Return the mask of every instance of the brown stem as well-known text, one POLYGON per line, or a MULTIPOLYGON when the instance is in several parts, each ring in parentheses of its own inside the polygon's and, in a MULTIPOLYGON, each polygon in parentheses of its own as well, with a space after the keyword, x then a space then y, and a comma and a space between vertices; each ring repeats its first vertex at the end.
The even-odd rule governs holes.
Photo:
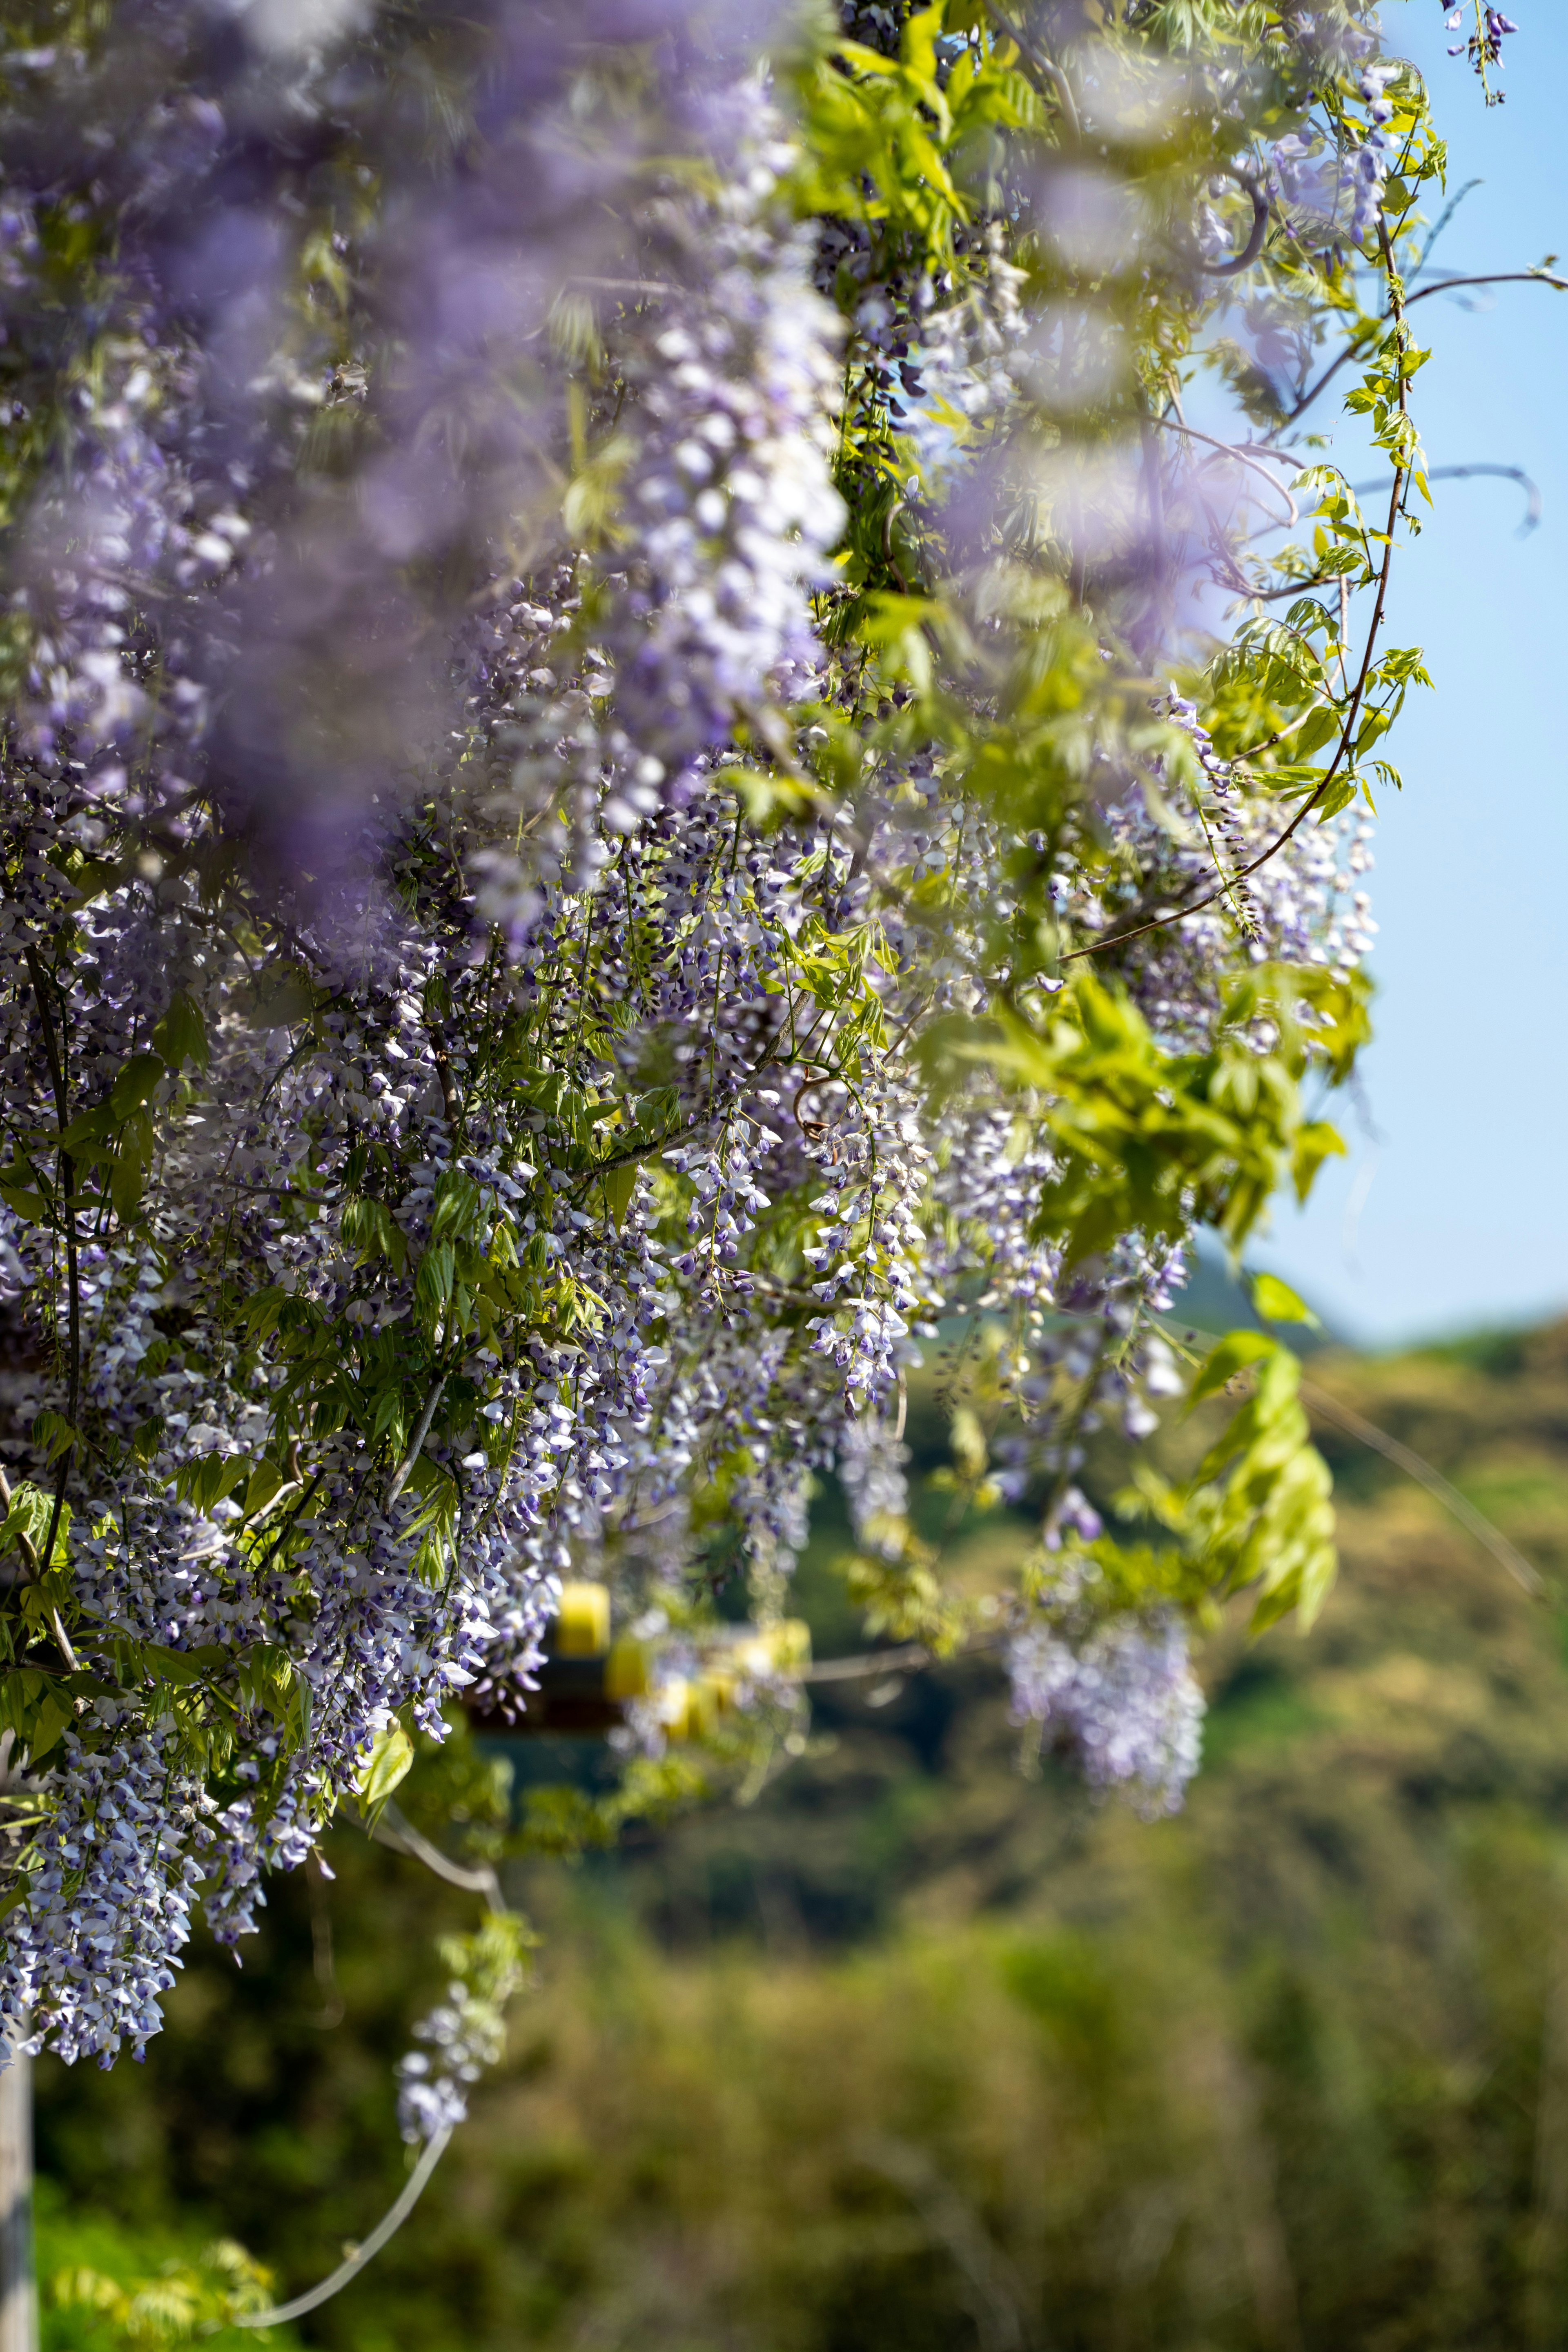
POLYGON ((456 1142, 459 1132, 461 1118, 461 1104, 457 1091, 447 1048, 434 1043, 432 1056, 441 1091, 446 1118, 456 1142))
MULTIPOLYGON (((1446 279, 1404 297, 1405 309, 1438 294, 1466 287, 1515 282, 1545 284, 1557 290, 1568 291, 1568 279, 1558 278, 1541 269, 1521 272, 1492 273, 1446 279)), ((1369 321, 1368 331, 1352 337, 1311 388, 1303 394, 1285 421, 1293 424, 1317 398, 1339 369, 1363 348, 1371 332, 1386 320, 1369 321)))
POLYGON ((1251 266, 1260 252, 1268 226, 1269 209, 1267 195, 1253 177, 1231 163, 1214 166, 1215 170, 1237 181, 1251 200, 1254 209, 1253 222, 1246 244, 1239 253, 1222 264, 1199 263, 1205 274, 1219 277, 1237 275, 1251 266))

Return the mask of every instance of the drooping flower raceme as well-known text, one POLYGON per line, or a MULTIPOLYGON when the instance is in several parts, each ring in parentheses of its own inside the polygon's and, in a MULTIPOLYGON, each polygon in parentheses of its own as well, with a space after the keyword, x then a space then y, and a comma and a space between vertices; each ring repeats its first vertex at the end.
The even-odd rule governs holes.
POLYGON ((1147 1622, 1110 1620, 1075 1646, 1048 1625, 1035 1625, 1016 1638, 1009 1659, 1016 1721, 1039 1723, 1043 1738, 1062 1740, 1079 1757, 1086 1778, 1097 1790, 1130 1790, 1140 1809, 1152 1816, 1176 1811, 1200 1759, 1204 1698, 1190 1669, 1185 1629, 1169 1612, 1147 1622))
MULTIPOLYGON (((958 29, 899 68, 936 77, 895 139, 892 73, 693 10, 514 5, 356 26, 280 47, 253 10, 218 43, 197 0, 139 0, 82 52, 0 58, 0 304, 13 373, 0 865, 0 1260, 5 1722, 46 1817, 17 1841, 0 2018, 70 2057, 142 2044, 195 1911, 229 1941, 254 1927, 268 1870, 305 1859, 395 1724, 443 1738, 459 1706, 524 1717, 563 1579, 595 1572, 658 1654, 623 1748, 665 1746, 726 1575, 776 1631, 816 1477, 843 1482, 873 1624, 952 1633, 913 1504, 903 1415, 934 1343, 961 1490, 1033 1510, 1047 1561, 1111 1544, 1087 1451, 1098 1431, 1142 1444, 1182 1377, 1161 1328, 1203 1221, 1244 1239, 1274 1186, 1329 1150, 1300 1092, 1353 1057, 1369 927, 1355 819, 1280 829, 1268 752, 1329 689, 1193 656, 1195 583, 1245 580, 1246 530, 1198 497, 1177 413, 1156 437, 1119 365, 1085 373, 1071 350, 1131 351, 1156 307, 1167 360, 1215 316, 1190 224, 1251 100, 1226 82, 1197 165, 1119 131, 1152 241, 1095 264, 1047 234, 1062 120, 1000 35, 958 29)), ((1005 1602, 1019 1707, 1079 1754, 1091 1780, 1164 1810, 1194 1768, 1198 1704, 1174 1603, 1125 1599, 1066 1619, 1036 1595, 1005 1602)), ((402 2075, 410 2137, 449 2125, 497 2030, 477 1958, 402 2075)), ((799 1689, 764 1643, 724 1700, 794 1720, 799 1689)), ((1321 62, 1271 30, 1267 61, 1310 109, 1321 62)), ((1386 106, 1367 44, 1342 46, 1336 95, 1386 106)), ((1087 118, 1115 77, 1075 56, 1087 118)), ((1129 58, 1155 78, 1159 35, 1130 27, 1129 58)))

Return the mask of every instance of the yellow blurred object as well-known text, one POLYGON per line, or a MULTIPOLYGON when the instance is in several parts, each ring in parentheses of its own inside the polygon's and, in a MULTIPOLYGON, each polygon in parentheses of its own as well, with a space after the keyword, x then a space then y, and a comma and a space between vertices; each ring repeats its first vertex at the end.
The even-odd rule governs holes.
POLYGON ((612 1644, 605 1665, 604 1688, 605 1697, 615 1703, 646 1696, 649 1686, 647 1651, 645 1644, 632 1634, 621 1634, 612 1644))
POLYGON ((688 1685, 684 1728, 681 1736, 689 1739, 700 1739, 710 1733, 716 1722, 718 1709, 712 1680, 705 1675, 688 1685))
POLYGON ((774 1676, 792 1677, 803 1675, 811 1664, 811 1643, 809 1627, 803 1620, 784 1620, 773 1625, 748 1633, 732 1648, 730 1661, 736 1674, 751 1679, 763 1679, 774 1676))
POLYGON ((561 1601, 554 1623, 552 1647, 557 1656, 585 1657, 601 1655, 610 1649, 610 1598, 607 1587, 598 1582, 570 1580, 563 1585, 561 1601))
POLYGON ((668 1737, 672 1740, 683 1740, 690 1736, 690 1716, 691 1685, 683 1677, 675 1677, 664 1684, 658 1693, 657 1719, 668 1737))
POLYGON ((661 1686, 658 1696, 658 1720, 670 1741, 700 1740, 712 1732, 721 1714, 734 1702, 735 1685, 733 1676, 708 1672, 694 1680, 678 1676, 661 1686))
POLYGON ((737 1677, 725 1667, 714 1667, 705 1672, 699 1687, 708 1695, 713 1713, 718 1716, 727 1714, 735 1705, 738 1687, 737 1677))
POLYGON ((791 1619, 782 1621, 769 1631, 777 1671, 786 1674, 802 1674, 810 1666, 812 1654, 810 1629, 805 1621, 791 1619))

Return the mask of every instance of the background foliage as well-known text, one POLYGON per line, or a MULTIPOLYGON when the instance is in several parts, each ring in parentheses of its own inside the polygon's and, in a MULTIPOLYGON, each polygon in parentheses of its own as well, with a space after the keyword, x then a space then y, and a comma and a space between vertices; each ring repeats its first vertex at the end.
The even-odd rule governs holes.
MULTIPOLYGON (((983 1658, 820 1699, 815 1748, 751 1810, 706 1812, 568 1873, 534 1864, 516 1890, 547 1930, 537 1990, 515 2010, 510 2053, 404 2232, 351 2292, 300 2326, 306 2340, 353 2347, 639 2346, 689 2352, 876 2352, 883 2347, 1409 2347, 1423 2352, 1557 2344, 1568 2310, 1568 1734, 1558 1601, 1531 1603, 1417 1489, 1321 1422, 1341 1501, 1345 1575, 1313 1633, 1250 1640, 1231 1622, 1210 1648, 1208 1757, 1182 1818, 1151 1826, 1093 1801, 1057 1765, 1021 1780, 997 1673, 983 1658)), ((332 1886, 302 1872, 281 1885, 243 1973, 208 1947, 196 1953, 143 2071, 39 2068, 41 2161, 75 2211, 114 2216, 139 2233, 193 2221, 234 2231, 297 2286, 321 2273, 395 2190, 388 2061, 428 1983, 427 1929, 447 1899, 423 1874, 342 1832, 331 1844, 332 1886)), ((1318 1353, 1310 1378, 1426 1454, 1526 1548, 1559 1592, 1568 1563, 1568 1327, 1378 1361, 1318 1353)), ((804 1584, 825 1649, 853 1632, 826 1561, 844 1539, 832 1494, 820 1498, 804 1584)), ((1010 1513, 992 1510, 962 1540, 967 1572, 983 1579, 1020 1536, 1010 1513)))

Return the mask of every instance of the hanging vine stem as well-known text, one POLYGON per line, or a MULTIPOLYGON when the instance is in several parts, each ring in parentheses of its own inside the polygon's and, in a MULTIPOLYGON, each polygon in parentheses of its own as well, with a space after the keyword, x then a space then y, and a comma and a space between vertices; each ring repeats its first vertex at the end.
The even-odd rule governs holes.
POLYGON ((368 1832, 374 1841, 418 1862, 447 1883, 464 1891, 481 1894, 492 1914, 506 1910, 496 1870, 487 1863, 472 1869, 453 1861, 409 1822, 394 1802, 388 1801, 368 1832))
POLYGON ((1447 1479, 1419 1454, 1326 1391, 1303 1379, 1300 1387, 1302 1398, 1311 1410, 1334 1422, 1347 1433, 1395 1465, 1434 1496, 1501 1565, 1527 1594, 1535 1599, 1543 1598, 1546 1588, 1538 1571, 1518 1549, 1447 1479))
POLYGON ((1199 266, 1206 275, 1223 278, 1240 274, 1256 261, 1261 250, 1269 223, 1270 210, 1266 192, 1251 175, 1232 163, 1213 167, 1215 173, 1233 179, 1249 197, 1253 206, 1253 219, 1247 241, 1239 253, 1221 263, 1200 261, 1199 266))
MULTIPOLYGON (((286 2304, 233 2316, 221 2324, 261 2327, 287 2323, 318 2307, 347 2287, 385 2244, 412 2212, 452 2136, 453 2126, 444 2125, 432 2134, 404 2189, 369 2236, 325 2279, 286 2304)), ((392 1850, 416 1860, 447 1883, 465 1891, 481 1894, 492 1916, 506 1911, 497 1874, 488 1864, 472 1870, 454 1862, 428 1841, 389 1802, 377 1821, 366 1824, 369 1836, 392 1850)), ((203 2332, 216 2332, 216 2322, 203 2332)))
POLYGON ((443 1371, 432 1385, 405 1457, 389 1485, 385 1507, 389 1511, 396 1501, 417 1463, 449 1375, 443 1371))
MULTIPOLYGON (((1303 1377, 1299 1384, 1301 1400, 1312 1412, 1331 1421, 1351 1436, 1385 1458, 1430 1493, 1488 1551, 1531 1599, 1545 1598, 1547 1586, 1534 1566, 1485 1515, 1419 1454, 1328 1391, 1303 1377)), ((1177 1330, 1155 1318, 1155 1328, 1178 1356, 1194 1364, 1201 1360, 1188 1342, 1196 1335, 1189 1331, 1185 1341, 1177 1330)))
POLYGON ((417 2202, 452 2135, 452 2126, 443 2126, 430 2137, 402 2192, 370 2235, 323 2281, 284 2305, 232 2315, 224 2321, 208 2323, 202 2333, 217 2333, 220 2326, 266 2327, 289 2322, 318 2307, 346 2287, 389 2241, 417 2202))

